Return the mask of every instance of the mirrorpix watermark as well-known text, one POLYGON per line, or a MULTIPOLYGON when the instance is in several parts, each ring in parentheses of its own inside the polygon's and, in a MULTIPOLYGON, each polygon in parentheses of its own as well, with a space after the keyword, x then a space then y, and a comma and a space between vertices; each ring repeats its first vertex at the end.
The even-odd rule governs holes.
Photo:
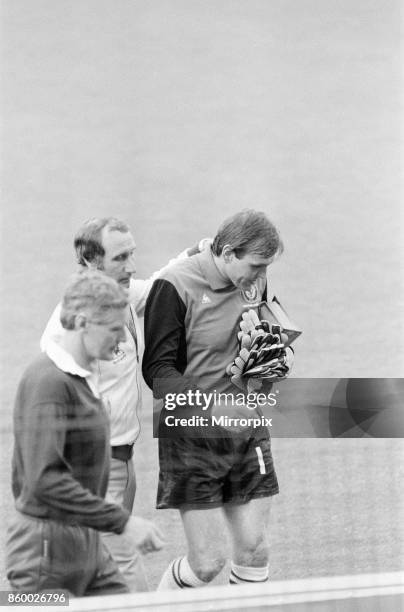
POLYGON ((227 431, 233 432, 232 425, 243 427, 260 427, 259 421, 270 427, 271 437, 302 438, 404 438, 404 378, 290 378, 273 384, 271 388, 258 390, 250 394, 229 388, 229 381, 223 380, 204 379, 202 388, 200 381, 189 378, 185 381, 191 391, 184 391, 184 379, 155 379, 156 385, 153 408, 153 433, 155 437, 175 437, 185 435, 193 437, 221 437, 227 431), (255 423, 246 419, 256 419, 255 423))
POLYGON ((278 391, 269 393, 259 392, 240 393, 211 391, 206 393, 198 389, 179 393, 166 393, 163 402, 164 410, 170 413, 164 416, 164 422, 167 427, 248 427, 256 428, 264 426, 272 428, 272 419, 256 412, 257 409, 276 406, 278 391), (185 417, 181 409, 182 416, 175 416, 174 411, 182 408, 189 408, 193 413, 185 417), (221 413, 220 408, 231 409, 231 412, 221 413), (239 410, 243 410, 243 414, 237 414, 239 410), (248 411, 255 412, 249 416, 248 411), (202 414, 197 414, 200 410, 202 414))

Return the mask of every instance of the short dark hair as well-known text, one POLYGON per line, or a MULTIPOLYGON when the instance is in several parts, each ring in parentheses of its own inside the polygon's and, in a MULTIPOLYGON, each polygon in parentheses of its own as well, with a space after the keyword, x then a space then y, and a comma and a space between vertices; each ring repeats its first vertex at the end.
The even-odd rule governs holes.
POLYGON ((98 270, 92 270, 86 269, 80 271, 72 276, 64 292, 62 301, 60 318, 63 328, 70 330, 74 329, 76 316, 84 310, 91 310, 93 319, 102 319, 104 314, 114 309, 122 309, 126 307, 128 303, 128 299, 125 290, 113 279, 98 270))
POLYGON ((101 218, 93 218, 85 222, 77 232, 74 239, 74 246, 76 253, 77 260, 80 265, 85 266, 86 262, 91 262, 104 257, 105 253, 101 240, 101 233, 105 226, 111 231, 119 231, 124 233, 130 231, 129 227, 125 222, 113 217, 105 217, 101 218))
POLYGON ((241 259, 246 253, 251 253, 259 255, 263 257, 272 257, 276 255, 280 255, 284 249, 282 240, 276 227, 267 217, 263 212, 256 211, 252 209, 246 209, 225 220, 220 227, 214 240, 212 246, 213 255, 220 256, 225 245, 230 245, 237 258, 241 259))

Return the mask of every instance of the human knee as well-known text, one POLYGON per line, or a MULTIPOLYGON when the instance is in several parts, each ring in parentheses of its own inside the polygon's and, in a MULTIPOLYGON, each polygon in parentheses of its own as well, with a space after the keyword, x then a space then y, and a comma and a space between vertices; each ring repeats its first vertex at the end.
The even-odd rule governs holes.
POLYGON ((269 548, 265 538, 258 538, 253 542, 247 542, 242 546, 239 549, 236 556, 237 562, 241 565, 255 567, 263 566, 267 564, 269 559, 269 548))
POLYGON ((195 574, 198 578, 204 582, 209 582, 213 580, 220 572, 223 568, 226 562, 226 558, 221 555, 217 555, 209 558, 200 558, 196 560, 192 564, 192 568, 195 574))

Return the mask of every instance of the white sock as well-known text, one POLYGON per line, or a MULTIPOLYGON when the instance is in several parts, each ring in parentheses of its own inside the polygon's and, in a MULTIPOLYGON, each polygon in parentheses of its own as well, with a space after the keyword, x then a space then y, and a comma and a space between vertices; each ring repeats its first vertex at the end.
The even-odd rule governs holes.
POLYGON ((164 590, 172 590, 190 587, 199 587, 208 584, 199 579, 195 574, 189 564, 187 557, 180 557, 171 562, 163 575, 157 588, 157 591, 164 590))
POLYGON ((268 565, 261 567, 249 567, 236 565, 232 561, 231 566, 231 571, 229 580, 230 584, 245 584, 255 582, 264 582, 268 581, 269 575, 269 567, 268 565))

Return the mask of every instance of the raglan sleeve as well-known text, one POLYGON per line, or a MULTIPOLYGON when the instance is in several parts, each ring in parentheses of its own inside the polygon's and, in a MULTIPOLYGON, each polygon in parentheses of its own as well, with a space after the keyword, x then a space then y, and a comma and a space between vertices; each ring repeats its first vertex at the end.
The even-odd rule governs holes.
POLYGON ((185 328, 186 306, 174 285, 166 279, 157 279, 153 285, 146 303, 144 324, 145 334, 145 351, 143 359, 143 375, 147 384, 153 391, 154 397, 161 398, 168 392, 182 392, 186 390, 198 388, 196 382, 192 377, 184 375, 187 363, 186 337, 185 328))
POLYGON ((194 250, 192 247, 191 249, 187 249, 179 253, 176 257, 172 259, 163 267, 155 272, 147 279, 131 279, 129 289, 129 299, 135 310, 138 317, 144 317, 146 302, 154 282, 158 278, 163 275, 166 270, 175 263, 194 254, 194 250))

